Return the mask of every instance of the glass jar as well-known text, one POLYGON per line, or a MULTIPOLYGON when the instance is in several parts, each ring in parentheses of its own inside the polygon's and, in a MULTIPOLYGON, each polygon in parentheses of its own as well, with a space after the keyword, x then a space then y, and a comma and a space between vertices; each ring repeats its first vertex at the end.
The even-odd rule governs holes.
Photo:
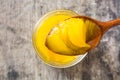
POLYGON ((60 68, 64 68, 72 66, 76 64, 82 60, 87 54, 88 53, 82 54, 84 55, 70 56, 66 55, 62 55, 55 53, 48 49, 46 45, 45 44, 46 38, 49 33, 53 27, 59 23, 59 22, 64 21, 64 20, 74 16, 77 16, 78 14, 72 11, 68 10, 56 10, 49 12, 42 17, 40 19, 37 23, 34 29, 32 39, 33 45, 35 50, 37 54, 43 62, 44 62, 49 65, 53 67, 60 68))

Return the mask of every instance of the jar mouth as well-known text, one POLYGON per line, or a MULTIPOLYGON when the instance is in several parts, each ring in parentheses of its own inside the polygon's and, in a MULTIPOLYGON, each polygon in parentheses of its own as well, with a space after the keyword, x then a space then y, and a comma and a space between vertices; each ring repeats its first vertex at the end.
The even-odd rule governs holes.
POLYGON ((88 53, 86 53, 82 55, 77 55, 74 60, 70 62, 65 64, 59 65, 54 64, 54 63, 48 62, 44 59, 45 57, 44 55, 43 57, 43 52, 39 51, 37 47, 36 38, 37 31, 41 28, 40 27, 41 23, 43 23, 45 19, 46 19, 50 16, 55 14, 53 13, 58 14, 62 14, 60 13, 65 14, 78 15, 78 14, 70 10, 53 10, 55 11, 51 11, 49 12, 39 19, 39 20, 36 24, 34 30, 33 29, 32 40, 33 46, 35 50, 35 52, 39 57, 41 60, 42 61, 46 64, 52 67, 57 68, 65 68, 73 66, 81 61, 87 54, 88 53))

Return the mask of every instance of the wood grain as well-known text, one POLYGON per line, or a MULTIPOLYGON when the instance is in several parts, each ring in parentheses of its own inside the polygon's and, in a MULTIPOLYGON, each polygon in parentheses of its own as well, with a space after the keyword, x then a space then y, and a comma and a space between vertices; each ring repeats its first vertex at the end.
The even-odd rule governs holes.
POLYGON ((82 15, 86 15, 91 17, 102 21, 106 21, 114 19, 120 17, 120 0, 68 0, 0 0, 0 80, 120 80, 120 31, 120 27, 116 27, 109 30, 103 37, 98 47, 93 50, 89 52, 89 54, 83 61, 76 65, 72 67, 64 69, 58 69, 50 67, 45 64, 37 57, 33 48, 31 39, 32 33, 34 26, 41 16, 48 12, 52 10, 61 9, 69 9, 74 11, 82 15))

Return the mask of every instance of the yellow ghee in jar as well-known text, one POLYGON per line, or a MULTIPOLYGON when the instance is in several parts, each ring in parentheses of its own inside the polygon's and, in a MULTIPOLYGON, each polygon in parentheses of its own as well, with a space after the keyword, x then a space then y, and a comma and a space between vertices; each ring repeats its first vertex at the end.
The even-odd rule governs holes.
MULTIPOLYGON (((63 21, 66 19, 67 19, 71 17, 79 15, 71 11, 67 10, 57 10, 59 11, 55 10, 57 11, 50 12, 41 18, 36 25, 36 27, 33 33, 33 41, 32 39, 34 47, 37 52, 37 53, 42 60, 46 63, 52 66, 59 67, 65 67, 73 65, 80 61, 86 54, 85 55, 75 56, 70 56, 57 54, 51 50, 49 49, 48 48, 45 44, 46 44, 46 39, 49 33, 54 26, 63 21)), ((61 45, 60 47, 62 47, 61 45)))

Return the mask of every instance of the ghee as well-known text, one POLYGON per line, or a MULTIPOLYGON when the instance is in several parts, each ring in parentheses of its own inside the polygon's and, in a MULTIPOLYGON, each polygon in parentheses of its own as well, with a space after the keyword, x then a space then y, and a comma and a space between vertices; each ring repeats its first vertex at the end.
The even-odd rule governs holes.
POLYGON ((86 27, 85 20, 82 18, 70 18, 60 23, 53 28, 49 34, 46 40, 46 45, 47 43, 48 48, 55 52, 59 54, 68 55, 79 55, 84 54, 90 49, 90 45, 86 42, 86 39, 87 35, 86 35, 88 28, 86 27))
POLYGON ((58 68, 62 68, 71 66, 77 63, 83 58, 84 58, 86 54, 77 56, 70 56, 57 54, 49 49, 47 47, 45 44, 45 43, 47 36, 53 27, 59 23, 65 20, 66 19, 70 18, 71 17, 79 15, 71 11, 67 10, 57 10, 55 11, 50 12, 41 18, 36 25, 36 26, 34 30, 32 39, 34 47, 36 51, 39 56, 45 63, 58 68))

